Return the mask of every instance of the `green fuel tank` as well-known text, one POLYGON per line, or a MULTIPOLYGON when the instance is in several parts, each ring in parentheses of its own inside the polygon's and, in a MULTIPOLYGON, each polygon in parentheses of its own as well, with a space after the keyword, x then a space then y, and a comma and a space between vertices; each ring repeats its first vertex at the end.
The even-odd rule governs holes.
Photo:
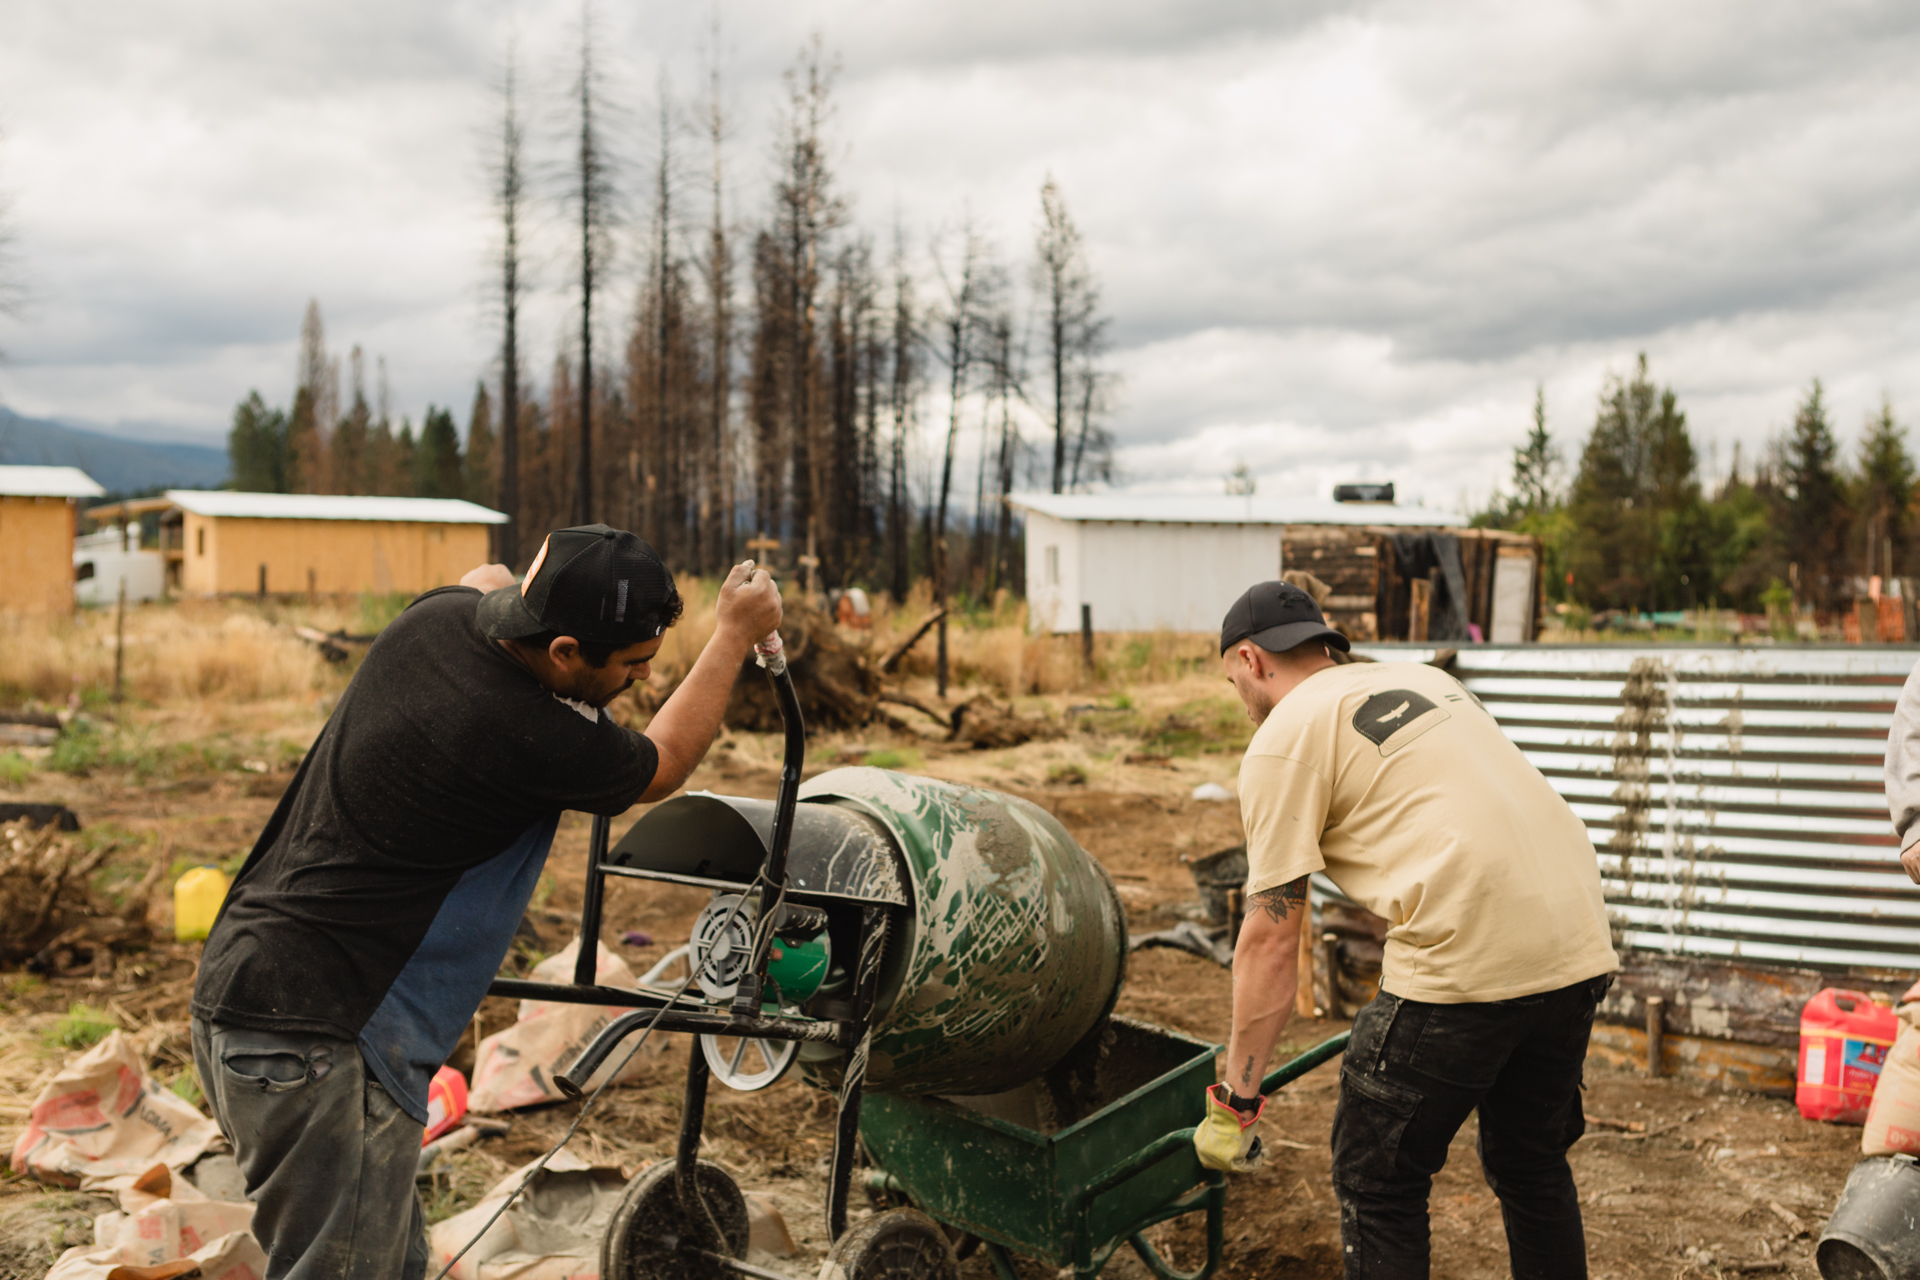
MULTIPOLYGON (((823 773, 801 787, 802 809, 818 805, 853 810, 879 823, 891 837, 910 900, 907 910, 896 910, 883 970, 867 1076, 867 1087, 907 1094, 989 1094, 1012 1088, 1050 1069, 1113 1009, 1124 976, 1127 942, 1125 915, 1109 875, 1051 815, 1030 802, 997 791, 856 766, 823 773)), ((829 1083, 839 1076, 839 1051, 813 1045, 830 1056, 801 1061, 815 1078, 829 1083)))

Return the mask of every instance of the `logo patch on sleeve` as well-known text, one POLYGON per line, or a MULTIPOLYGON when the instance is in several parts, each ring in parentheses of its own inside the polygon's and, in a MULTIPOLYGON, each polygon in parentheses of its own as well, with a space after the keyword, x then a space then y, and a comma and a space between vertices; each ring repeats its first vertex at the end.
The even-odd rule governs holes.
POLYGON ((1356 731, 1376 745, 1383 757, 1390 755, 1434 726, 1450 718, 1450 714, 1430 699, 1415 691, 1400 689, 1384 691, 1370 697, 1353 713, 1352 724, 1356 731))

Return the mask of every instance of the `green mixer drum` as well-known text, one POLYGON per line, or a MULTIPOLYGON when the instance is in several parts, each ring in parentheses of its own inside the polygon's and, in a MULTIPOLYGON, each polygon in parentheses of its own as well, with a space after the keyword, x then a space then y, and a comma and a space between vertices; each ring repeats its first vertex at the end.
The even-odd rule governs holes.
MULTIPOLYGON (((802 801, 849 805, 876 817, 893 835, 912 886, 911 918, 896 923, 882 984, 867 1078, 869 1087, 910 1094, 985 1094, 1007 1090, 1050 1069, 1112 1010, 1124 974, 1127 940, 1125 917, 1110 878, 1049 813, 1024 800, 994 791, 858 766, 823 773, 801 787, 802 801)), ((813 1073, 832 1079, 839 1062, 810 1062, 813 1073)))

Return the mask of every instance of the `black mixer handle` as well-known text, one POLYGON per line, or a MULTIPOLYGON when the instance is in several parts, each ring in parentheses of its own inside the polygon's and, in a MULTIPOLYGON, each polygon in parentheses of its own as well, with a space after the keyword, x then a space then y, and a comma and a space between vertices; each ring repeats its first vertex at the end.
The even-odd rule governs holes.
POLYGON ((756 882, 758 918, 754 934, 754 948, 748 972, 742 976, 733 998, 733 1014, 737 1018, 758 1016, 774 928, 785 900, 788 859, 806 744, 804 721, 779 634, 775 632, 755 646, 756 661, 767 671, 783 721, 785 742, 772 836, 763 867, 756 882))

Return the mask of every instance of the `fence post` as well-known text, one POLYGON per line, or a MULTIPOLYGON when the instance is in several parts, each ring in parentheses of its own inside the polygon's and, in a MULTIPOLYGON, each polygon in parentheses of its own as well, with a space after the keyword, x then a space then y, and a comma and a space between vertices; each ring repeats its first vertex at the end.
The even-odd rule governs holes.
POLYGON ((1091 604, 1081 603, 1081 634, 1083 657, 1083 663, 1087 670, 1091 671, 1094 665, 1093 654, 1093 635, 1091 617, 1091 604))

